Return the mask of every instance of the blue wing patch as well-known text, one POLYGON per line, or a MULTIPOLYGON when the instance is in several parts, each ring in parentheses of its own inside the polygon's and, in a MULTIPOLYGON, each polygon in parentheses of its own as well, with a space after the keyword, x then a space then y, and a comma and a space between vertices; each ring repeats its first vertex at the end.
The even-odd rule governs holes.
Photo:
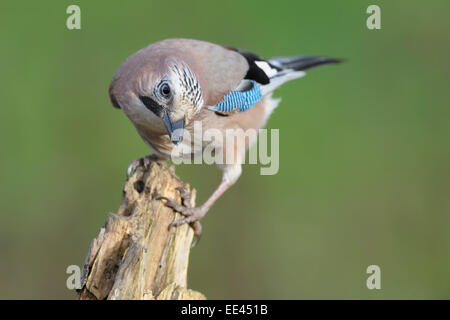
POLYGON ((260 85, 252 80, 252 88, 246 91, 232 91, 224 96, 222 100, 214 106, 209 108, 211 110, 224 113, 232 111, 237 108, 242 112, 248 110, 256 104, 262 99, 262 95, 260 89, 260 85))

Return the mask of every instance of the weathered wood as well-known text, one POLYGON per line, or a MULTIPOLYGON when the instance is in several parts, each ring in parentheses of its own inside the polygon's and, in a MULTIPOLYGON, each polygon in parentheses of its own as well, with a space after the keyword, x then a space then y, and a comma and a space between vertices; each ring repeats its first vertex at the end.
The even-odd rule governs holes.
MULTIPOLYGON (((200 293, 187 289, 187 272, 190 249, 193 238, 193 229, 188 225, 182 225, 175 228, 169 228, 170 223, 183 217, 164 205, 163 201, 155 199, 157 195, 162 195, 182 202, 176 187, 183 187, 189 190, 189 186, 181 181, 174 173, 174 167, 170 167, 165 163, 146 160, 139 163, 134 173, 126 180, 123 190, 123 201, 117 214, 109 213, 104 227, 100 229, 99 235, 93 240, 86 258, 82 278, 82 287, 79 291, 79 299, 158 299, 162 300, 175 299, 207 299, 200 293)), ((195 206, 195 190, 192 190, 191 205, 195 206)))

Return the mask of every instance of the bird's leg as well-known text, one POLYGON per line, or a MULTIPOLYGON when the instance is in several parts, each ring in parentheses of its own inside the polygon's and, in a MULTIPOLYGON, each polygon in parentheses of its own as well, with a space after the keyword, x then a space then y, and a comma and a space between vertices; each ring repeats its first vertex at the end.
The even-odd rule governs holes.
POLYGON ((132 161, 129 165, 127 169, 127 176, 128 178, 133 175, 137 168, 140 166, 148 167, 149 163, 149 162, 158 161, 163 161, 165 160, 159 157, 155 154, 150 154, 138 159, 132 161))
POLYGON ((185 216, 185 218, 174 221, 169 227, 178 226, 188 222, 194 229, 194 233, 196 237, 196 243, 200 237, 201 233, 201 225, 197 222, 202 219, 211 207, 222 195, 228 189, 236 182, 240 175, 242 170, 240 162, 236 164, 226 165, 220 166, 223 172, 222 181, 210 197, 199 207, 194 208, 190 206, 190 194, 183 188, 176 188, 180 192, 183 200, 182 206, 172 199, 162 196, 155 197, 158 199, 163 199, 166 201, 166 205, 185 216))

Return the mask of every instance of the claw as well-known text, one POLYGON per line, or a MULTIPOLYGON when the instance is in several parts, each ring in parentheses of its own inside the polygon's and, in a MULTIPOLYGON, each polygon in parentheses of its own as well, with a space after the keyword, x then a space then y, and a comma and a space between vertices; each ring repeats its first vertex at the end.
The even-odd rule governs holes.
POLYGON ((166 202, 166 206, 167 206, 184 215, 190 216, 189 215, 191 214, 186 210, 190 209, 184 206, 179 204, 175 201, 172 199, 168 198, 164 196, 157 195, 155 198, 157 200, 165 200, 166 202))
POLYGON ((157 161, 164 161, 164 160, 160 158, 155 154, 151 154, 132 161, 131 162, 127 169, 127 178, 130 178, 136 171, 139 166, 149 167, 150 163, 150 162, 157 161))
POLYGON ((140 159, 136 160, 133 160, 129 165, 127 169, 127 178, 129 178, 136 172, 137 168, 140 164, 140 159))
POLYGON ((178 187, 175 189, 179 191, 185 207, 191 208, 191 196, 190 192, 188 192, 185 188, 181 187, 178 187))
POLYGON ((169 225, 169 228, 174 227, 187 223, 191 226, 194 232, 194 238, 191 245, 191 248, 195 247, 201 239, 202 229, 201 223, 194 217, 190 216, 185 218, 178 220, 175 221, 169 225))
POLYGON ((197 218, 193 216, 195 215, 191 215, 186 217, 175 221, 170 224, 170 227, 176 227, 183 224, 187 223, 189 224, 194 222, 197 221, 197 218))
POLYGON ((191 245, 191 248, 195 247, 197 245, 201 238, 202 232, 202 227, 200 222, 198 221, 196 221, 190 224, 194 231, 194 238, 191 245))
POLYGON ((203 217, 202 209, 198 208, 192 208, 191 203, 191 194, 185 188, 181 187, 177 187, 176 190, 178 190, 181 196, 183 205, 178 204, 177 202, 172 199, 159 195, 154 198, 157 200, 166 200, 166 206, 171 208, 185 216, 184 218, 175 221, 170 224, 168 228, 179 226, 186 223, 192 227, 194 231, 194 238, 191 247, 194 247, 199 241, 201 237, 202 230, 202 226, 198 220, 203 217))

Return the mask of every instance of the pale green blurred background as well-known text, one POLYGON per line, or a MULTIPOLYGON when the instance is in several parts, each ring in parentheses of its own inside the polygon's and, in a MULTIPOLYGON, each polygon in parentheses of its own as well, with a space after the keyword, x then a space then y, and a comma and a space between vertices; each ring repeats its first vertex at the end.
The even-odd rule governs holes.
MULTIPOLYGON (((208 298, 293 299, 328 298, 335 299, 450 298, 450 83, 449 1, 221 1, 63 1, 2 1, 0 17, 0 99, 0 298, 74 299, 76 295, 65 287, 67 265, 82 264, 92 238, 96 236, 108 212, 115 212, 121 201, 121 189, 129 162, 149 152, 124 114, 110 105, 107 89, 114 72, 127 56, 150 43, 168 37, 189 37, 248 49, 267 57, 283 55, 312 54, 346 58, 345 64, 312 70, 304 79, 287 84, 276 93, 283 101, 268 123, 268 128, 280 128, 280 170, 276 176, 260 176, 258 165, 247 165, 240 180, 213 208, 203 221, 203 238, 191 255, 188 287, 203 292, 208 298), (381 6, 382 30, 371 31, 366 28, 366 7, 375 3, 381 6), (380 265, 382 274, 382 289, 371 291, 366 288, 366 267, 373 264, 380 265), (82 30, 66 30, 66 9, 71 3, 81 6, 82 30)), ((214 166, 184 166, 177 167, 177 174, 198 189, 199 203, 206 199, 220 180, 220 173, 214 166)))

